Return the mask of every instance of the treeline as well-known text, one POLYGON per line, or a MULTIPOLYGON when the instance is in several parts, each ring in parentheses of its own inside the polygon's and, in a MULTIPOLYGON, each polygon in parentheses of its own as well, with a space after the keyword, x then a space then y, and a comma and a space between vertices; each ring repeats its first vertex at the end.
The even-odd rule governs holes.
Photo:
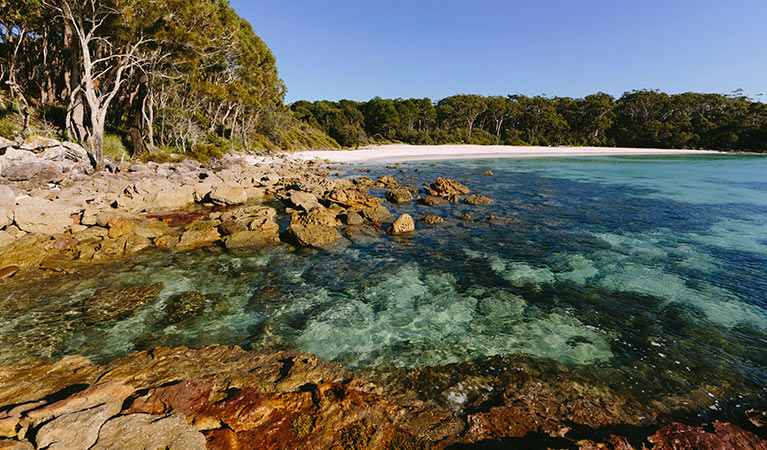
POLYGON ((278 75, 273 54, 245 20, 238 16, 225 0, 0 0, 0 80, 6 101, 0 110, 6 133, 25 133, 34 118, 49 124, 70 139, 89 145, 100 162, 105 133, 117 133, 136 156, 171 147, 176 151, 217 153, 230 148, 303 147, 334 145, 325 135, 297 121, 283 103, 285 87, 278 75), (22 118, 10 123, 9 115, 22 118))
POLYGON ((290 106, 298 118, 315 128, 325 132, 343 146, 352 147, 372 143, 397 141, 413 144, 442 144, 455 143, 556 146, 604 146, 678 148, 767 151, 767 105, 753 100, 737 92, 731 95, 688 93, 673 95, 651 90, 640 90, 626 93, 617 99, 603 92, 581 98, 510 95, 505 97, 485 97, 477 95, 457 95, 445 98, 435 103, 428 98, 416 99, 383 99, 378 97, 366 102, 342 101, 297 101, 290 106))

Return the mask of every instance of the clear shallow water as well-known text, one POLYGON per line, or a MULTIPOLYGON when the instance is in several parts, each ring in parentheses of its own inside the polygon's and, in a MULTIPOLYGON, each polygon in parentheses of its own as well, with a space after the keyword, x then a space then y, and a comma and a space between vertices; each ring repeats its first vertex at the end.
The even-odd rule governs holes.
POLYGON ((329 251, 295 250, 286 246, 265 251, 233 255, 216 249, 184 253, 155 253, 137 257, 96 277, 72 278, 53 286, 18 289, 0 296, 6 312, 0 319, 0 361, 8 363, 27 358, 81 353, 99 362, 160 345, 236 344, 248 348, 293 348, 354 367, 384 366, 419 367, 521 353, 559 362, 635 394, 675 395, 699 388, 765 398, 767 359, 767 159, 750 156, 594 158, 519 160, 478 160, 403 164, 406 173, 375 166, 377 174, 387 173, 416 186, 440 176, 469 181, 472 190, 497 200, 494 206, 474 207, 462 204, 433 207, 387 205, 394 213, 437 214, 447 218, 444 227, 419 226, 414 238, 394 238, 368 229, 348 234, 348 240, 329 251), (158 299, 122 320, 87 326, 82 302, 99 288, 159 282, 165 283, 158 299), (190 314, 173 318, 168 307, 191 290, 207 295, 190 314), (489 168, 495 173, 491 178, 478 175, 489 168), (463 213, 472 213, 473 220, 460 219, 463 213))

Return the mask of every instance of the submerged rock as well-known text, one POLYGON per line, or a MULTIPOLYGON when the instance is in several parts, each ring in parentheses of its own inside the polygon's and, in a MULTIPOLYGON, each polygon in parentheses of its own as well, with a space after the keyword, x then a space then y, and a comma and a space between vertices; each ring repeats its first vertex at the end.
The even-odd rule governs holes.
POLYGON ((647 439, 653 445, 652 450, 707 450, 742 449, 767 450, 767 442, 753 434, 730 423, 713 421, 713 431, 707 431, 702 427, 696 427, 674 422, 662 428, 647 439))
POLYGON ((421 218, 421 222, 425 224, 426 225, 432 225, 430 226, 440 225, 444 223, 444 219, 442 217, 434 215, 426 215, 421 218))
POLYGON ((140 285, 123 288, 108 287, 97 291, 85 300, 84 307, 84 321, 89 324, 97 324, 114 320, 120 320, 131 316, 135 311, 156 300, 163 287, 163 282, 151 284, 140 285))
POLYGON ((205 309, 207 305, 215 302, 215 299, 199 291, 194 290, 192 291, 185 291, 170 298, 165 308, 166 313, 169 321, 175 323, 197 315, 205 309))
POLYGON ((471 205, 490 205, 496 203, 491 199, 483 195, 477 194, 472 194, 464 199, 464 203, 471 205))

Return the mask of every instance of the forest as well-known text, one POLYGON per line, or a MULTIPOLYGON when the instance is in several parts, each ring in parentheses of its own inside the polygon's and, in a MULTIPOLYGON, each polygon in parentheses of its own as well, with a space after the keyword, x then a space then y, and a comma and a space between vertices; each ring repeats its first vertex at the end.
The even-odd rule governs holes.
POLYGON ((384 99, 376 97, 366 102, 342 101, 297 101, 290 106, 300 120, 326 133, 344 147, 354 147, 371 143, 400 142, 415 144, 447 144, 451 143, 556 146, 615 146, 620 147, 708 149, 767 152, 767 104, 750 99, 738 91, 728 95, 717 94, 686 93, 673 95, 651 90, 637 90, 626 93, 617 99, 605 93, 598 93, 580 98, 513 95, 504 96, 454 95, 435 102, 428 98, 412 99, 384 99))
POLYGON ((285 85, 278 76, 274 55, 248 24, 224 0, 0 0, 0 136, 15 138, 33 133, 51 134, 87 145, 102 165, 104 150, 116 157, 115 149, 128 148, 131 156, 138 157, 177 152, 200 157, 219 155, 230 149, 247 149, 329 147, 337 145, 323 133, 298 121, 284 104, 285 85))

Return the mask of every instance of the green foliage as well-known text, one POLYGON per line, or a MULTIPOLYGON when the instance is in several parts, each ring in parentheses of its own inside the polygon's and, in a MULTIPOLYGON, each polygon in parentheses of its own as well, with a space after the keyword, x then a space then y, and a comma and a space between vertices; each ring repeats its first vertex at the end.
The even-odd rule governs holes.
POLYGON ((194 159, 204 163, 211 161, 213 159, 217 159, 222 157, 226 152, 226 150, 214 144, 196 144, 189 150, 187 154, 194 159))
POLYGON ((118 162, 125 159, 129 159, 130 156, 120 136, 115 134, 107 133, 104 138, 104 142, 103 146, 104 156, 109 156, 118 162))
POLYGON ((767 151, 767 105, 739 95, 702 94, 690 93, 671 95, 655 91, 632 91, 617 99, 602 92, 578 98, 511 95, 506 97, 483 97, 475 95, 456 95, 441 100, 435 105, 428 99, 384 99, 377 97, 367 102, 338 101, 296 102, 290 106, 294 116, 309 126, 328 134, 344 147, 352 147, 368 142, 383 143, 396 141, 414 144, 449 144, 453 143, 561 146, 608 146, 680 148, 703 148, 729 150, 767 151))

